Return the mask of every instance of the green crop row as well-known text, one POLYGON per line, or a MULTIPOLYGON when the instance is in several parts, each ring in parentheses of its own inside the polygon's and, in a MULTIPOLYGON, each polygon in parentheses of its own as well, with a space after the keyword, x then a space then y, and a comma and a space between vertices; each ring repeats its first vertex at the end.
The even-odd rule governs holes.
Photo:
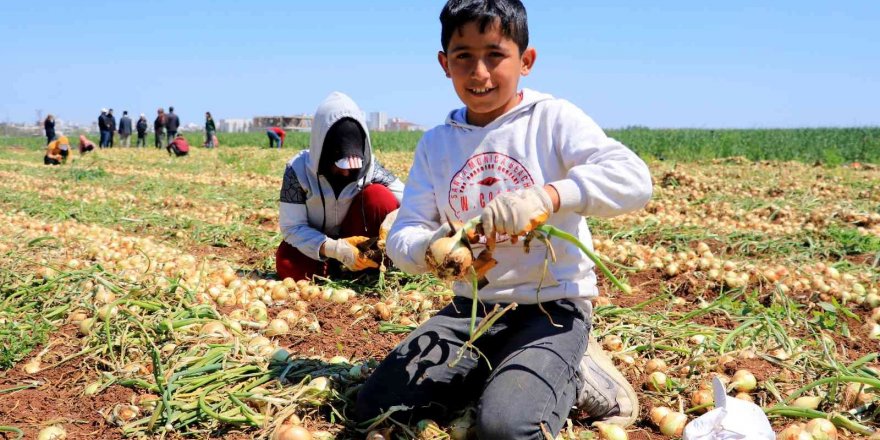
MULTIPOLYGON (((880 163, 880 127, 780 129, 654 129, 634 127, 608 131, 609 136, 619 140, 644 157, 661 160, 690 161, 741 156, 751 160, 790 160, 810 163, 817 162, 833 166, 854 161, 880 163)), ((373 132, 371 137, 374 148, 381 151, 413 151, 421 136, 422 132, 373 132)), ((245 133, 218 133, 220 147, 268 146, 268 139, 263 132, 245 133)), ((17 146, 37 149, 43 147, 45 140, 41 137, 0 137, 0 146, 17 146)), ((309 147, 309 133, 294 132, 287 135, 285 148, 297 150, 309 147)), ((204 134, 199 132, 189 132, 184 134, 191 145, 198 146, 204 144, 204 134)), ((154 145, 152 133, 146 141, 149 148, 154 145)))

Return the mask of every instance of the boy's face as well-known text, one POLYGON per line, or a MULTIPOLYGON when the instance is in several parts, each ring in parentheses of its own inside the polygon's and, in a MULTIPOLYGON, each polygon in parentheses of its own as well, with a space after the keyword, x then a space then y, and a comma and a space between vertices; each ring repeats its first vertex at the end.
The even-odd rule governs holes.
POLYGON ((519 103, 518 88, 519 77, 528 75, 536 57, 536 51, 532 48, 527 48, 521 56, 517 44, 502 33, 499 22, 489 25, 481 34, 479 23, 471 22, 461 27, 459 31, 453 33, 446 52, 439 52, 438 59, 447 77, 452 79, 454 89, 468 110, 468 123, 479 126, 485 126, 514 107, 519 103))

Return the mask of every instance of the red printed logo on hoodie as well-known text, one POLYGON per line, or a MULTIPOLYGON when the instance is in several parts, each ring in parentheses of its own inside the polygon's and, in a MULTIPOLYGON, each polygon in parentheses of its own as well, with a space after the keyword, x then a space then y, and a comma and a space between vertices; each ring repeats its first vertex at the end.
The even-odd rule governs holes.
POLYGON ((467 159, 464 165, 453 177, 450 182, 449 203, 458 221, 465 221, 475 216, 496 196, 502 193, 530 187, 534 185, 534 181, 531 175, 525 167, 515 159, 502 153, 489 152, 475 155, 467 159))

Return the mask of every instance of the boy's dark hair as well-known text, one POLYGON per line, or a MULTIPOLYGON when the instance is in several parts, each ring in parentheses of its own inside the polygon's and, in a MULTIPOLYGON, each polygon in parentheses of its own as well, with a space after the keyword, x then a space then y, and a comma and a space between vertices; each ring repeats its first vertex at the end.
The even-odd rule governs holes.
POLYGON ((466 24, 472 22, 478 22, 481 32, 485 32, 486 28, 497 20, 500 24, 502 34, 517 43, 521 55, 528 48, 529 36, 526 10, 520 0, 449 0, 444 7, 440 15, 441 27, 441 42, 443 51, 446 51, 453 34, 466 24))

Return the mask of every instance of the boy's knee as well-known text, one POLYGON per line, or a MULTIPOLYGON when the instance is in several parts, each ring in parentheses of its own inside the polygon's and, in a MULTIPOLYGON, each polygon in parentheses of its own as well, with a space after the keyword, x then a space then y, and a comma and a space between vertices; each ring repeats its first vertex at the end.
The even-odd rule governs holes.
POLYGON ((533 421, 528 417, 514 417, 512 411, 485 411, 481 409, 478 412, 476 422, 477 437, 480 439, 509 439, 513 440, 528 439, 538 439, 543 438, 540 433, 537 422, 533 421))

